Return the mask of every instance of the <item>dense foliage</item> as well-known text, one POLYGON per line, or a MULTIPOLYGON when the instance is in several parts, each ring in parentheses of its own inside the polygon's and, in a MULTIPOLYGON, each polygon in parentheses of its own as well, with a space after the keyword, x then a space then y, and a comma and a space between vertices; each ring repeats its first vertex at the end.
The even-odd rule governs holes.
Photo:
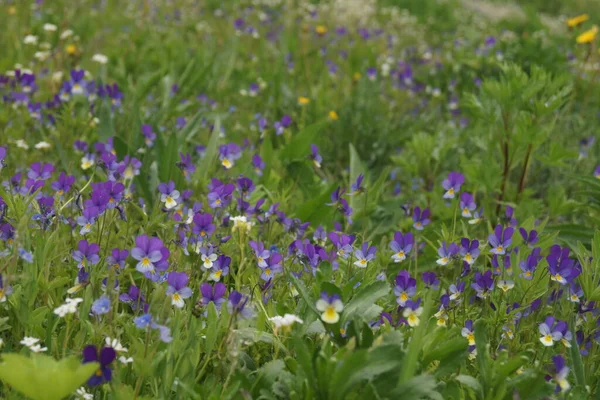
MULTIPOLYGON (((600 100, 596 15, 559 17, 505 2, 336 0, 315 2, 274 0, 239 2, 176 0, 39 1, 0 2, 0 95, 0 391, 6 399, 260 399, 488 399, 597 398, 600 394, 600 230, 600 151, 597 144, 600 100)), ((543 2, 543 12, 565 12, 558 2, 543 2)))

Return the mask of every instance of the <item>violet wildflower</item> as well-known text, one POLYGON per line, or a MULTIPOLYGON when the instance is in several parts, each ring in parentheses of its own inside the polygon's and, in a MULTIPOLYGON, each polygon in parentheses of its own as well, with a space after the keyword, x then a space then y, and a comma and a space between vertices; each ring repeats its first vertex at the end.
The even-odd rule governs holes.
POLYGON ((582 287, 574 282, 571 282, 569 286, 569 301, 576 303, 579 303, 584 294, 582 287))
POLYGON ((180 158, 180 163, 179 161, 176 165, 182 172, 186 180, 190 181, 191 177, 191 176, 196 170, 196 166, 192 163, 191 159, 191 155, 188 153, 185 154, 180 152, 179 154, 180 158))
POLYGON ((523 238, 524 244, 531 248, 537 243, 539 239, 537 230, 532 230, 528 233, 523 227, 519 228, 519 232, 523 238))
POLYGON ((474 346, 475 344, 475 338, 473 325, 473 321, 471 320, 467 320, 464 327, 462 328, 461 332, 461 336, 465 337, 468 341, 469 346, 474 346))
POLYGON ((339 321, 340 317, 340 313, 343 311, 344 307, 339 295, 335 294, 331 295, 325 292, 321 292, 321 297, 316 303, 317 310, 321 312, 321 320, 326 323, 331 324, 335 324, 339 321))
POLYGON ((207 306, 210 302, 214 303, 217 310, 220 310, 222 304, 226 301, 225 297, 226 289, 226 285, 222 283, 217 283, 213 286, 209 283, 204 283, 200 285, 201 296, 202 295, 201 301, 202 305, 207 306))
POLYGON ((67 294, 72 294, 76 293, 83 288, 89 284, 89 273, 86 272, 85 268, 80 268, 78 271, 77 276, 75 280, 75 286, 74 286, 67 290, 67 294))
POLYGON ((27 174, 27 177, 34 180, 46 180, 51 177, 55 167, 51 164, 43 164, 40 162, 36 162, 31 165, 29 170, 27 174))
POLYGON ((6 302, 7 298, 7 296, 11 295, 13 293, 13 289, 12 286, 8 285, 5 286, 2 274, 0 274, 0 303, 2 303, 6 302))
POLYGON ((585 356, 589 355, 589 351, 593 345, 590 337, 585 338, 584 331, 580 330, 576 332, 576 341, 580 351, 581 356, 585 356))
POLYGON ((222 208, 228 205, 231 199, 231 196, 235 188, 234 184, 222 184, 221 182, 214 180, 210 191, 207 196, 210 208, 222 208))
POLYGON ((366 268, 369 261, 375 259, 376 254, 376 250, 377 250, 375 246, 371 246, 366 242, 364 242, 361 248, 355 250, 354 254, 357 260, 354 263, 354 265, 360 268, 366 268))
POLYGON ((230 293, 228 300, 228 310, 231 315, 239 315, 243 318, 249 318, 254 314, 248 304, 249 298, 248 296, 244 295, 237 291, 234 291, 230 293))
POLYGON ((506 250, 512 243, 512 237, 514 229, 510 227, 504 229, 500 224, 495 227, 494 233, 489 235, 488 239, 489 243, 492 248, 491 253, 499 255, 505 254, 506 250))
POLYGON ((403 316, 407 322, 410 327, 415 327, 419 325, 420 321, 420 317, 424 308, 420 306, 421 302, 420 298, 415 301, 409 300, 407 301, 403 310, 403 316))
POLYGON ((436 290, 439 289, 440 281, 437 277, 435 273, 436 272, 426 272, 422 273, 422 279, 425 284, 427 288, 431 288, 436 290))
POLYGON ((309 157, 317 168, 321 168, 322 158, 320 154, 319 153, 319 149, 315 144, 311 144, 311 154, 309 157))
POLYGON ((53 182, 51 186, 52 188, 59 197, 68 192, 75 181, 75 176, 68 176, 62 171, 57 181, 53 182))
POLYGON ((78 244, 78 250, 75 250, 72 255, 73 259, 78 262, 78 268, 83 268, 89 265, 94 265, 98 263, 100 259, 98 253, 100 249, 98 244, 94 243, 90 243, 86 240, 81 240, 78 244))
POLYGON ((337 255, 344 259, 348 259, 352 255, 353 251, 352 243, 354 242, 355 236, 351 235, 341 234, 334 232, 330 232, 328 236, 331 241, 335 246, 337 250, 337 255))
POLYGON ((155 140, 157 136, 156 135, 153 131, 153 129, 151 125, 142 125, 141 130, 142 128, 142 134, 144 137, 144 141, 146 145, 146 146, 151 147, 153 146, 154 140, 155 140))
POLYGON ((134 312, 140 308, 147 312, 148 305, 145 301, 145 297, 137 286, 131 285, 129 288, 128 293, 123 293, 119 295, 119 300, 126 303, 130 305, 134 312))
POLYGON ((566 323, 562 321, 558 321, 552 316, 548 316, 543 323, 540 324, 538 328, 539 332, 542 336, 540 340, 543 345, 548 347, 553 346, 555 342, 561 341, 563 337, 563 324, 566 328, 566 323))
POLYGON ((476 292, 478 297, 483 299, 486 298, 493 288, 494 286, 494 281, 492 276, 492 272, 488 270, 483 274, 476 272, 475 275, 475 282, 470 285, 476 292))
POLYGON ((556 391, 566 391, 570 389, 570 385, 566 377, 569 375, 570 370, 566 363, 562 355, 557 355, 552 357, 553 365, 552 373, 551 378, 557 383, 556 391))
POLYGON ((313 235, 313 240, 314 242, 322 247, 325 246, 327 239, 327 234, 322 225, 319 225, 315 231, 313 235))
POLYGON ((237 179, 237 184, 242 196, 242 198, 246 198, 255 190, 255 186, 253 182, 250 178, 245 177, 241 177, 237 179))
POLYGON ((118 170, 119 173, 124 179, 131 180, 140 174, 140 170, 142 166, 142 164, 137 158, 126 155, 118 170))
POLYGON ((182 308, 185 304, 184 300, 192 296, 192 291, 187 285, 189 279, 188 275, 184 272, 170 272, 167 279, 168 287, 166 294, 172 298, 171 304, 176 306, 178 308, 182 308))
POLYGON ((462 295, 466 287, 466 283, 461 281, 460 281, 456 284, 452 284, 450 285, 448 290, 450 294, 449 299, 451 300, 455 300, 460 301, 462 295))
POLYGON ((250 247, 254 250, 254 253, 257 259, 258 266, 261 268, 265 268, 267 265, 267 261, 266 261, 270 256, 270 251, 265 249, 264 244, 261 242, 256 242, 251 240, 249 243, 250 247))
POLYGON ((284 270, 281 263, 283 259, 279 253, 272 253, 267 260, 264 267, 259 264, 259 268, 262 270, 261 277, 264 281, 269 281, 277 274, 281 273, 284 270))
POLYGON ((148 272, 153 273, 157 265, 157 263, 164 259, 164 255, 162 249, 164 248, 163 241, 155 237, 150 238, 146 235, 141 235, 136 238, 136 247, 133 248, 131 252, 131 256, 138 261, 136 268, 139 272, 146 273, 148 272))
POLYGON ((359 175, 354 183, 353 184, 352 182, 350 194, 349 192, 348 195, 355 195, 363 193, 367 192, 366 191, 366 187, 362 186, 364 178, 364 174, 359 174, 359 175))
POLYGON ((424 209, 426 210, 421 211, 421 208, 417 206, 417 207, 414 208, 413 215, 413 223, 414 221, 413 227, 417 230, 421 230, 431 222, 430 218, 430 212, 429 208, 424 209))
POLYGON ((542 257, 540 254, 541 248, 538 247, 533 250, 532 253, 528 256, 526 260, 522 260, 519 265, 521 270, 523 271, 519 276, 527 280, 533 280, 533 275, 538 264, 542 257))
POLYGON ((467 192, 463 192, 462 194, 461 192, 459 206, 461 210, 462 214, 461 215, 466 218, 470 218, 473 216, 471 212, 475 210, 477 207, 471 194, 467 192))
POLYGON ((464 177, 461 173, 455 172, 450 172, 447 178, 442 182, 442 186, 446 191, 443 198, 454 198, 456 193, 460 192, 461 187, 464 182, 464 177))
POLYGON ((175 189, 175 184, 172 180, 168 183, 162 183, 158 185, 158 189, 161 194, 161 202, 165 203, 165 207, 168 211, 173 208, 178 204, 177 201, 180 196, 180 192, 175 189))
POLYGON ((82 236, 90 232, 92 227, 95 223, 98 216, 98 208, 96 207, 85 208, 82 216, 78 216, 76 220, 77 224, 82 227, 79 232, 82 236))
POLYGON ((4 160, 6 159, 7 151, 5 147, 1 146, 0 147, 0 171, 5 165, 5 164, 4 160))
POLYGON ((472 265, 480 254, 479 245, 479 241, 477 240, 470 241, 468 238, 462 238, 461 241, 460 255, 462 256, 462 259, 470 265, 472 265))
POLYGON ((213 267, 209 276, 209 280, 216 281, 214 282, 219 282, 222 277, 228 275, 230 263, 231 263, 231 258, 224 255, 220 255, 216 260, 213 265, 213 267))
POLYGON ((445 240, 438 250, 439 259, 435 262, 439 265, 446 265, 451 262, 454 257, 459 253, 459 248, 457 244, 451 243, 447 246, 445 240))
POLYGON ((99 353, 95 345, 88 345, 83 350, 83 363, 96 362, 100 364, 98 370, 88 379, 87 384, 90 386, 97 386, 103 383, 111 381, 112 377, 112 371, 109 366, 116 358, 116 351, 111 347, 103 347, 99 353))
POLYGON ((397 302, 400 306, 404 306, 409 299, 416 294, 416 279, 412 278, 409 272, 404 270, 399 272, 399 273, 395 279, 396 284, 394 288, 394 293, 397 297, 397 302))
POLYGON ((262 176, 263 175, 263 171, 266 165, 259 154, 255 154, 252 158, 252 166, 254 171, 258 176, 262 176))
POLYGON ((390 247, 394 252, 392 258, 396 264, 397 263, 404 261, 409 253, 411 252, 414 242, 413 235, 409 232, 404 235, 399 231, 394 234, 394 239, 390 243, 390 247))
POLYGON ((202 241, 206 238, 210 237, 215 230, 215 226, 212 222, 213 218, 212 214, 207 213, 205 214, 199 214, 194 215, 193 220, 192 232, 196 235, 198 235, 200 241, 202 241))
POLYGON ((219 160, 221 160, 221 164, 227 169, 232 168, 236 160, 241 157, 241 149, 236 143, 230 143, 225 145, 221 145, 219 149, 219 160))
POLYGON ((568 258, 569 254, 569 248, 565 247, 561 249, 559 245, 555 245, 550 248, 550 253, 546 258, 550 274, 551 280, 558 282, 562 285, 568 284, 580 274, 580 271, 575 266, 575 261, 568 258))

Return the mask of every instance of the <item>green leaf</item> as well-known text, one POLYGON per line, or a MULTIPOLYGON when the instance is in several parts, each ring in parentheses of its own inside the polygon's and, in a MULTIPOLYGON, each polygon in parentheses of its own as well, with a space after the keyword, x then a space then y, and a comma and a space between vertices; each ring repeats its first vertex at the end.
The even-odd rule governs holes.
POLYGON ((49 356, 41 354, 32 354, 31 358, 15 353, 3 354, 3 361, 0 365, 0 380, 11 386, 18 391, 35 400, 59 400, 71 394, 94 374, 99 367, 97 362, 82 364, 78 358, 72 357, 57 361, 49 356))
POLYGON ((217 158, 218 154, 219 134, 220 136, 221 125, 220 118, 216 118, 213 130, 208 143, 205 154, 200 166, 200 170, 202 171, 202 178, 206 179, 214 168, 217 158))
POLYGON ((305 159, 310 153, 310 144, 316 144, 323 128, 328 125, 328 121, 320 121, 306 127, 295 135, 293 137, 290 141, 280 152, 280 159, 282 163, 287 164, 294 160, 305 159))
POLYGON ((481 383, 484 391, 488 390, 491 382, 491 373, 492 375, 491 367, 492 367, 488 349, 489 345, 488 336, 487 325, 484 320, 478 320, 474 326, 475 342, 477 353, 476 359, 480 375, 481 383))
POLYGON ((102 141, 106 141, 108 138, 116 136, 115 131, 112 113, 110 104, 107 100, 101 103, 101 104, 98 116, 99 119, 98 130, 99 139, 102 141))
POLYGON ((309 308, 318 316, 320 316, 320 312, 316 308, 316 301, 309 294, 304 284, 293 275, 287 271, 288 280, 289 279, 306 303, 309 308))
MULTIPOLYGON (((349 143, 350 163, 350 174, 349 176, 350 180, 349 187, 355 182, 358 176, 365 173, 365 168, 361 160, 359 155, 354 147, 352 143, 349 143)), ((354 195, 349 197, 349 206, 353 209, 355 213, 362 210, 364 205, 365 199, 365 195, 354 195)))
POLYGON ((207 327, 205 345, 206 351, 205 349, 206 356, 210 356, 210 354, 214 348, 217 338, 220 326, 220 319, 217 312, 214 302, 210 302, 207 308, 208 317, 207 322, 207 327))
POLYGON ((343 316, 343 320, 346 321, 350 320, 356 316, 362 316, 368 309, 372 307, 374 303, 382 297, 387 295, 390 291, 389 285, 387 282, 378 280, 361 288, 358 292, 348 303, 345 307, 343 316))
POLYGON ((482 398, 483 396, 483 389, 479 381, 475 378, 471 376, 467 375, 459 375, 455 377, 456 381, 467 387, 468 387, 476 392, 477 396, 477 397, 482 398))
MULTIPOLYGON (((580 352, 579 345, 577 344, 576 335, 573 335, 571 342, 571 346, 569 350, 571 354, 570 360, 572 365, 573 373, 576 382, 578 386, 583 386, 586 384, 585 375, 585 371, 582 359, 580 352)), ((573 319, 572 326, 574 326, 574 317, 573 319)))

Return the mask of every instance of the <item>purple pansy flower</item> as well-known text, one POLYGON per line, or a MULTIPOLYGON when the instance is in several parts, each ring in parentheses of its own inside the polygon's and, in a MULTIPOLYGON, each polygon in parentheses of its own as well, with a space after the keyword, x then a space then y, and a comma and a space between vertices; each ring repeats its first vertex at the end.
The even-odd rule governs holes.
POLYGON ((514 229, 510 227, 504 229, 500 224, 495 227, 494 233, 489 235, 488 239, 489 243, 492 248, 491 253, 499 255, 502 255, 506 253, 506 249, 512 244, 512 237, 514 229))
POLYGON ((165 203, 165 207, 168 211, 178 205, 177 201, 180 197, 180 192, 175 189, 175 184, 172 180, 168 183, 161 183, 158 185, 158 189, 161 194, 161 202, 165 203))
POLYGON ((34 180, 46 180, 51 177, 55 167, 51 164, 43 164, 40 162, 34 162, 31 166, 27 174, 27 177, 34 180))
POLYGON ((139 272, 146 273, 153 273, 157 265, 157 263, 163 260, 163 242, 159 238, 153 237, 149 237, 146 235, 141 235, 136 238, 136 247, 133 248, 131 252, 131 256, 138 261, 136 268, 139 272))
POLYGON ((207 306, 210 302, 214 303, 217 310, 220 310, 221 306, 225 301, 226 285, 222 283, 218 282, 213 286, 209 283, 204 283, 200 285, 200 289, 202 296, 201 301, 202 305, 207 306))
POLYGON ((352 243, 354 242, 355 236, 351 235, 347 235, 342 233, 339 234, 335 232, 330 232, 328 236, 331 241, 335 246, 337 250, 337 255, 344 259, 348 259, 352 255, 353 251, 352 243))
POLYGON ((394 262, 398 263, 406 259, 407 255, 411 252, 414 242, 413 235, 409 232, 404 235, 399 231, 394 234, 394 239, 390 243, 390 247, 395 253, 391 256, 394 262))
POLYGON ((111 254, 106 258, 106 262, 108 266, 113 268, 117 271, 124 268, 126 259, 129 255, 129 251, 125 249, 122 250, 118 248, 113 248, 111 254))
POLYGON ((438 251, 439 259, 435 262, 439 265, 446 265, 451 262, 454 257, 459 253, 459 248, 457 244, 451 242, 448 247, 445 241, 444 241, 438 251))
POLYGON ((321 167, 322 159, 321 155, 319 153, 319 149, 315 144, 311 144, 311 153, 309 157, 313 162, 316 167, 319 168, 321 167))
POLYGON ((248 304, 249 298, 248 296, 244 295, 237 291, 234 291, 230 293, 228 300, 228 310, 231 315, 238 315, 244 318, 250 318, 253 314, 252 310, 248 304))
POLYGON ((461 258, 470 265, 472 265, 480 254, 479 245, 479 241, 477 240, 470 241, 468 238, 462 238, 461 241, 460 255, 464 258, 461 258))
POLYGON ((113 362, 116 357, 116 352, 114 348, 110 347, 103 347, 99 353, 95 345, 88 345, 83 350, 83 363, 96 362, 100 363, 99 369, 88 379, 87 384, 90 386, 97 386, 105 382, 111 381, 112 377, 112 371, 109 366, 113 362))
POLYGON ((470 218, 473 216, 471 212, 473 212, 477 207, 471 194, 467 192, 463 192, 460 196, 459 206, 461 210, 462 216, 466 218, 470 218))
POLYGON ((396 284, 394 288, 394 293, 397 297, 397 302, 400 306, 404 306, 409 299, 416 294, 416 279, 412 278, 409 272, 405 270, 400 271, 395 280, 396 284))
POLYGON ((464 182, 464 177, 461 173, 455 172, 450 172, 447 178, 442 183, 442 187, 447 191, 442 198, 454 198, 456 193, 460 192, 461 187, 464 182))
POLYGON ((494 286, 494 281, 492 276, 492 272, 488 270, 483 274, 476 272, 475 275, 475 282, 470 285, 477 293, 477 297, 482 298, 482 299, 486 298, 493 288, 494 286))
POLYGON ((421 208, 417 206, 417 207, 414 208, 413 215, 413 223, 414 221, 413 227, 417 230, 421 230, 431 222, 430 217, 430 212, 429 208, 424 209, 426 210, 421 211, 421 208))
POLYGON ((98 253, 100 249, 98 244, 94 243, 90 243, 86 240, 81 240, 78 244, 78 250, 74 251, 72 256, 74 260, 78 261, 78 268, 83 268, 89 265, 94 265, 98 263, 100 259, 98 253))
POLYGON ((376 254, 376 250, 377 250, 375 246, 369 246, 368 242, 364 242, 361 248, 355 250, 354 254, 357 260, 354 263, 354 265, 360 268, 366 268, 369 261, 375 259, 376 254))
POLYGON ((541 254, 540 256, 541 249, 540 247, 533 249, 532 253, 528 256, 526 260, 522 260, 519 265, 521 270, 523 271, 519 276, 527 280, 532 280, 534 272, 539 262, 542 258, 541 254))
POLYGON ((555 245, 550 248, 550 253, 546 258, 550 274, 551 280, 558 282, 562 285, 568 284, 580 274, 580 271, 575 266, 575 261, 568 258, 569 254, 569 248, 565 247, 561 249, 559 245, 555 245))
POLYGON ((182 308, 185 304, 184 300, 192 296, 192 291, 187 285, 189 279, 188 275, 184 272, 170 272, 167 279, 168 288, 166 292, 167 296, 170 296, 172 300, 171 304, 178 308, 182 308))

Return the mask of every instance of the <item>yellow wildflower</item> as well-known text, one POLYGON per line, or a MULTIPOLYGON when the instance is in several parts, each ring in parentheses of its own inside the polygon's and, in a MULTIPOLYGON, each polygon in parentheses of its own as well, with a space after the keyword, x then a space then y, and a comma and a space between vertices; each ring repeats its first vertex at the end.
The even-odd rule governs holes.
POLYGON ((360 80, 361 76, 362 76, 359 72, 355 72, 353 75, 353 79, 355 82, 359 80, 360 80))
POLYGON ((306 105, 310 103, 310 99, 306 97, 301 96, 299 97, 298 98, 298 104, 301 105, 306 105))
POLYGON ((334 121, 338 120, 339 118, 339 117, 336 111, 332 110, 328 113, 329 118, 334 121))
POLYGON ((318 25, 317 27, 316 25, 315 31, 317 34, 322 35, 326 34, 328 30, 326 26, 322 25, 318 25))
POLYGON ((77 51, 77 47, 73 44, 68 44, 65 49, 68 55, 74 55, 77 51))
POLYGON ((594 25, 592 28, 582 33, 578 36, 577 35, 576 42, 579 44, 585 44, 590 43, 595 40, 596 37, 598 32, 598 26, 594 25))
POLYGON ((587 14, 582 14, 575 17, 568 19, 567 22, 568 27, 571 28, 575 27, 588 20, 589 20, 589 15, 587 14))

